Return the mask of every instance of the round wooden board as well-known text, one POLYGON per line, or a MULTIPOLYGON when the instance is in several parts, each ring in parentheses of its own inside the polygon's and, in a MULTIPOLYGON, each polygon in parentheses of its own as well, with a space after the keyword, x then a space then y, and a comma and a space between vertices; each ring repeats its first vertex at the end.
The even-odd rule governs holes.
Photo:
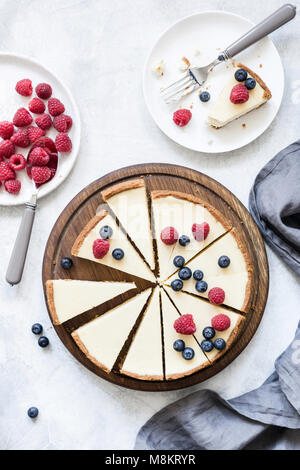
MULTIPOLYGON (((120 302, 120 296, 117 302, 111 301, 76 317, 60 325, 54 325, 56 332, 71 354, 90 370, 106 380, 128 388, 147 391, 165 391, 178 389, 197 384, 218 373, 236 358, 250 341, 256 330, 262 317, 267 299, 269 282, 268 265, 264 244, 258 228, 247 210, 243 205, 232 193, 219 183, 211 178, 199 172, 180 166, 165 164, 142 164, 120 169, 104 176, 92 183, 80 192, 68 205, 60 215, 53 228, 46 246, 43 264, 43 284, 45 293, 45 282, 50 279, 107 280, 121 281, 126 279, 135 281, 138 289, 144 289, 149 283, 133 276, 120 274, 116 271, 102 265, 83 259, 73 258, 74 265, 70 271, 63 270, 60 265, 61 258, 65 256, 71 257, 71 248, 77 236, 90 219, 95 215, 97 207, 103 202, 100 192, 111 185, 124 181, 131 178, 143 176, 149 190, 169 189, 193 194, 215 207, 226 217, 239 232, 255 272, 251 297, 251 307, 250 312, 246 317, 243 330, 238 338, 231 348, 212 365, 189 376, 171 381, 143 381, 128 377, 112 371, 108 374, 89 360, 76 345, 71 335, 72 331, 93 318, 97 309, 97 314, 102 313, 113 307, 120 302)), ((132 296, 129 291, 121 296, 122 301, 132 296)))

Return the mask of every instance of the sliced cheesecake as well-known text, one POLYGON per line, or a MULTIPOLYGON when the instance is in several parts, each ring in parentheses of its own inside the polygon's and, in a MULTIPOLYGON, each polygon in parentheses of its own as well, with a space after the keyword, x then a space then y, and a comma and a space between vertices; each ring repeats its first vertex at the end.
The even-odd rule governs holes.
POLYGON ((193 335, 185 335, 177 333, 173 326, 175 321, 179 318, 180 314, 176 309, 165 292, 161 290, 163 330, 164 344, 164 351, 165 373, 166 380, 174 380, 194 373, 210 365, 210 362, 203 352, 193 335), (195 353, 194 357, 190 360, 184 359, 181 352, 175 351, 173 346, 174 342, 179 339, 183 340, 185 342, 185 346, 193 349, 195 353))
POLYGON ((103 199, 107 202, 122 225, 152 270, 155 270, 155 263, 153 247, 153 240, 151 230, 147 195, 144 180, 141 178, 120 183, 108 188, 102 192, 103 199))
POLYGON ((46 283, 46 292, 48 304, 52 318, 54 324, 60 324, 88 310, 100 305, 109 300, 137 286, 133 283, 125 282, 87 281, 73 280, 69 279, 67 280, 48 280, 46 283))
MULTIPOLYGON (((167 292, 182 315, 187 314, 193 315, 193 319, 196 327, 196 331, 194 335, 200 345, 205 338, 202 333, 205 327, 211 327, 212 318, 220 314, 226 314, 230 319, 230 327, 223 331, 217 331, 213 339, 221 338, 226 341, 226 348, 220 351, 214 347, 210 352, 204 352, 210 362, 214 361, 227 351, 236 339, 243 326, 244 320, 243 316, 222 307, 210 304, 210 303, 186 293, 182 292, 174 292, 171 288, 167 287, 167 292)), ((186 337, 191 335, 182 335, 186 337)))
POLYGON ((231 102, 230 97, 231 92, 234 86, 240 83, 235 78, 233 72, 231 77, 221 92, 216 102, 210 111, 207 120, 208 124, 216 128, 220 128, 234 120, 237 119, 253 110, 258 108, 268 101, 272 96, 271 92, 259 75, 254 72, 243 64, 240 63, 236 66, 247 71, 249 79, 251 77, 256 81, 256 85, 254 89, 249 90, 249 97, 248 101, 241 103, 235 103, 231 102))
POLYGON ((121 372, 122 373, 140 380, 164 380, 163 371, 162 344, 161 322, 160 311, 160 301, 159 288, 157 287, 154 291, 153 295, 144 314, 142 321, 137 330, 122 367, 121 372))
POLYGON ((132 245, 123 231, 118 225, 114 217, 105 210, 101 210, 96 216, 95 215, 78 236, 71 250, 73 255, 83 258, 117 269, 126 273, 132 274, 153 282, 155 282, 155 278, 153 273, 132 245), (94 256, 93 249, 94 240, 101 239, 100 230, 107 226, 113 232, 108 240, 109 244, 109 250, 103 258, 99 259, 94 256), (124 253, 123 259, 115 259, 112 252, 116 249, 121 249, 124 253))
POLYGON ((232 227, 219 212, 193 195, 174 191, 161 191, 154 191, 151 193, 152 201, 152 209, 158 254, 160 274, 160 280, 164 280, 173 273, 176 269, 173 263, 174 257, 179 255, 183 256, 186 262, 227 231, 232 227), (174 227, 180 238, 183 234, 188 237, 190 242, 183 247, 179 241, 171 245, 166 245, 161 239, 161 233, 164 228, 169 226, 174 227), (209 226, 209 231, 205 239, 195 239, 192 229, 193 224, 203 224, 205 221, 209 226))
MULTIPOLYGON (((237 231, 233 229, 197 256, 186 265, 193 273, 197 270, 203 271, 203 279, 207 284, 207 290, 204 292, 199 292, 196 288, 197 281, 192 276, 190 279, 183 281, 183 291, 192 293, 199 296, 207 298, 209 290, 214 287, 218 287, 224 290, 225 294, 225 299, 223 303, 228 306, 244 312, 248 312, 250 308, 250 299, 251 287, 253 279, 253 267, 250 263, 248 256, 241 242, 237 231), (219 263, 220 258, 225 256, 230 259, 228 267, 221 267, 219 263)), ((164 283, 170 286, 173 280, 178 279, 178 271, 173 276, 164 283)))
POLYGON ((109 373, 116 361, 139 315, 142 311, 151 293, 151 288, 139 294, 120 305, 74 331, 72 334, 73 339, 85 355, 94 363, 100 367, 106 372, 109 373))

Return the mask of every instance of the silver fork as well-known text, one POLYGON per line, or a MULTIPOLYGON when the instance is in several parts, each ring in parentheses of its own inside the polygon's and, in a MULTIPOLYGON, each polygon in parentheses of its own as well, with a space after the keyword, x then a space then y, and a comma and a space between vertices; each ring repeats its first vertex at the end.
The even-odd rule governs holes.
POLYGON ((189 68, 186 72, 179 76, 177 80, 161 90, 161 95, 167 104, 179 100, 202 86, 207 79, 209 72, 212 71, 215 66, 225 61, 230 59, 250 46, 274 31, 295 17, 296 13, 296 6, 289 4, 285 4, 268 17, 261 22, 224 50, 214 61, 207 65, 202 67, 195 67, 189 68))

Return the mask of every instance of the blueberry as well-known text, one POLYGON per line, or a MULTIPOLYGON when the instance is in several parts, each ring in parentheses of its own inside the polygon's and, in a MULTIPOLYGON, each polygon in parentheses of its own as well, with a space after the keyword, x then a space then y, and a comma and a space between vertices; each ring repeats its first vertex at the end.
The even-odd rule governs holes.
POLYGON ((235 73, 235 79, 239 82, 245 81, 247 78, 247 72, 246 70, 241 68, 242 69, 238 69, 235 73))
POLYGON ((113 231, 111 227, 107 225, 106 225, 102 227, 101 228, 99 232, 102 239, 108 239, 112 237, 113 231))
POLYGON ((244 84, 245 84, 246 88, 249 90, 250 90, 254 89, 256 85, 256 80, 251 77, 247 79, 244 84))
POLYGON ((195 285, 197 291, 202 293, 207 291, 208 286, 206 282, 204 281, 197 281, 195 285))
POLYGON ((200 270, 195 270, 193 274, 193 278, 197 281, 201 281, 203 278, 203 272, 200 270))
POLYGON ((206 91, 203 91, 199 96, 199 97, 202 102, 206 102, 210 100, 210 93, 206 91))
POLYGON ((30 407, 27 412, 28 416, 31 418, 35 418, 37 417, 39 412, 38 408, 34 407, 30 407))
POLYGON ((212 341, 207 339, 202 341, 200 347, 201 345, 201 349, 206 352, 210 352, 214 347, 214 345, 212 341))
POLYGON ((178 274, 181 280, 187 280, 191 278, 192 274, 191 268, 185 267, 181 269, 180 269, 178 274))
POLYGON ((218 350, 223 350, 226 346, 226 341, 222 338, 217 338, 214 342, 214 347, 218 350))
POLYGON ((176 279, 172 281, 171 286, 174 291, 180 291, 183 287, 183 283, 180 279, 176 279))
POLYGON ((182 352, 182 354, 183 358, 187 360, 191 360, 194 357, 195 353, 193 349, 189 347, 186 347, 182 352))
POLYGON ((43 336, 41 336, 38 341, 39 346, 43 348, 47 347, 49 344, 49 339, 47 337, 43 336))
POLYGON ((207 328, 204 328, 202 333, 205 339, 211 339, 215 336, 215 332, 214 328, 210 327, 205 327, 207 328))
POLYGON ((222 268, 225 268, 229 266, 230 262, 230 258, 227 256, 221 256, 218 261, 218 265, 222 268))
POLYGON ((183 340, 177 339, 179 340, 176 340, 173 344, 173 346, 174 350, 179 351, 183 351, 185 348, 185 344, 183 340))
POLYGON ((33 334, 37 335, 41 334, 43 330, 43 328, 41 324, 37 323, 33 324, 31 329, 33 334))
POLYGON ((72 265, 73 267, 73 262, 70 258, 66 257, 65 257, 61 259, 61 267, 64 269, 71 269, 72 265))
POLYGON ((117 260, 121 260, 124 256, 124 251, 121 249, 117 248, 113 250, 112 254, 113 258, 117 260))
POLYGON ((222 54, 221 53, 218 57, 219 62, 220 61, 224 61, 225 59, 224 55, 222 54))
POLYGON ((176 256, 173 261, 173 264, 177 267, 179 268, 184 266, 185 262, 185 259, 181 256, 176 256))
POLYGON ((179 239, 179 244, 182 246, 187 246, 190 242, 190 238, 186 235, 182 235, 179 239))

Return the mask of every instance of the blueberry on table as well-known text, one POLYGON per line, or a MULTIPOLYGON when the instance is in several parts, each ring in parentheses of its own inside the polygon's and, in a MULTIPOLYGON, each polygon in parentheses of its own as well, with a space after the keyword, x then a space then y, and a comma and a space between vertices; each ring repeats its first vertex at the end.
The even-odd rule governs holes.
POLYGON ((191 269, 187 267, 182 267, 184 268, 180 269, 178 274, 181 280, 187 280, 191 278, 192 277, 192 273, 191 269))
POLYGON ((199 96, 199 97, 202 102, 206 102, 210 100, 210 93, 206 91, 203 91, 199 96))
POLYGON ((186 347, 182 352, 182 354, 183 358, 187 360, 191 360, 194 357, 195 353, 193 349, 189 347, 186 347))
POLYGON ((244 69, 241 68, 239 69, 235 72, 235 79, 239 82, 245 81, 247 78, 247 71, 244 69))
POLYGON ((225 349, 226 345, 226 341, 222 338, 217 338, 214 342, 214 346, 217 350, 221 350, 225 349))
POLYGON ((201 280, 202 281, 197 281, 195 285, 196 290, 199 292, 203 293, 207 291, 208 287, 207 283, 205 281, 201 280))
POLYGON ((182 235, 179 239, 179 244, 182 246, 187 246, 190 242, 190 238, 186 235, 182 235))
POLYGON ((179 351, 183 351, 185 348, 185 344, 183 340, 177 339, 179 340, 176 340, 173 344, 173 346, 174 350, 179 351))
POLYGON ((212 341, 207 339, 206 339, 202 341, 200 345, 202 350, 206 352, 210 352, 214 347, 214 345, 212 341))
POLYGON ((206 327, 204 328, 202 333, 205 339, 211 339, 215 336, 215 332, 214 328, 210 327, 206 327))
POLYGON ((102 227, 101 226, 99 233, 102 239, 108 239, 112 237, 113 231, 111 227, 107 225, 106 225, 102 227))
POLYGON ((176 256, 173 261, 173 264, 177 267, 179 268, 184 266, 185 262, 185 259, 181 256, 176 256))
POLYGON ((244 83, 247 89, 250 90, 254 89, 256 85, 256 80, 251 77, 252 78, 248 78, 245 82, 246 83, 244 83))
POLYGON ((73 267, 73 262, 70 258, 66 257, 65 257, 61 259, 61 267, 64 269, 71 269, 72 265, 73 267))
POLYGON ((112 254, 113 258, 117 260, 121 260, 124 256, 124 251, 122 249, 118 248, 117 248, 113 250, 112 254))
POLYGON ((225 268, 229 266, 230 262, 230 258, 227 256, 221 256, 218 261, 218 265, 222 268, 225 268))
POLYGON ((39 346, 43 348, 47 347, 49 344, 49 339, 47 337, 43 336, 41 336, 38 341, 39 346))
POLYGON ((172 281, 171 286, 174 291, 179 291, 183 288, 183 284, 182 280, 178 279, 176 279, 172 281))
POLYGON ((203 279, 203 275, 204 275, 202 271, 200 270, 195 270, 193 273, 193 278, 197 281, 201 281, 203 279))
POLYGON ((31 418, 35 418, 37 417, 39 412, 38 408, 34 407, 30 407, 27 412, 27 415, 31 418))
POLYGON ((43 330, 43 328, 41 324, 37 323, 33 324, 31 329, 34 334, 37 335, 41 334, 43 330))

